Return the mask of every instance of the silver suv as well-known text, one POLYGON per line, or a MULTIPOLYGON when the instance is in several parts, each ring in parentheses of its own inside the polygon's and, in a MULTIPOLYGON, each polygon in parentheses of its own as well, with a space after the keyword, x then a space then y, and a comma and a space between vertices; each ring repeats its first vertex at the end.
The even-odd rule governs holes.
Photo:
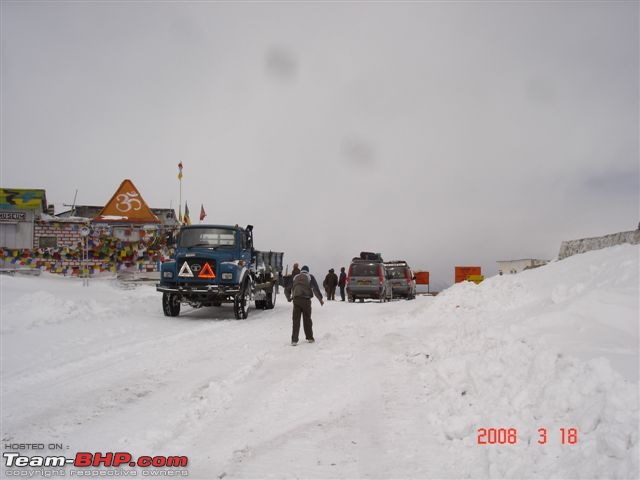
POLYGON ((416 287, 415 278, 411 270, 406 261, 400 260, 388 262, 384 262, 387 277, 392 287, 393 297, 403 297, 409 300, 415 299, 416 291, 416 287))
POLYGON ((367 252, 362 252, 360 256, 353 258, 348 271, 346 287, 349 302, 355 302, 357 299, 363 302, 365 298, 370 298, 383 302, 391 300, 393 296, 393 292, 385 270, 385 266, 379 254, 371 254, 367 252))

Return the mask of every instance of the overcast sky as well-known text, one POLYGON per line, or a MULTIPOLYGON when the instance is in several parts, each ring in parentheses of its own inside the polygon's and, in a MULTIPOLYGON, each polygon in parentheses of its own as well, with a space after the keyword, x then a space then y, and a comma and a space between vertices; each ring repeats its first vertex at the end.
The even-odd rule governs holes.
POLYGON ((496 260, 557 257, 560 241, 634 229, 640 220, 639 165, 639 2, 312 2, 308 3, 144 2, 2 2, 1 183, 4 188, 43 188, 59 213, 78 191, 77 204, 104 205, 124 178, 131 179, 151 207, 178 207, 177 163, 183 162, 183 196, 195 221, 203 203, 210 223, 255 225, 256 248, 285 251, 285 263, 304 262, 320 277, 331 267, 344 266, 362 250, 379 251, 385 259, 405 258, 416 268, 430 270, 434 285, 452 283, 454 265, 482 265, 484 274, 496 274, 496 260))

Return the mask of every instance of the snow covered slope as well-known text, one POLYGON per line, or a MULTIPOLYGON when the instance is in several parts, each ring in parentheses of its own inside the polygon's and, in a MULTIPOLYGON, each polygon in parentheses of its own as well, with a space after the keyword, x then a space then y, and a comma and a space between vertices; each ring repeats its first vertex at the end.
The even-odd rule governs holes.
MULTIPOLYGON (((248 320, 235 321, 230 307, 186 311, 176 319, 162 316, 160 297, 150 285, 127 290, 110 280, 93 280, 88 288, 78 280, 44 276, 36 278, 0 277, 2 300, 2 443, 63 443, 70 458, 77 452, 128 452, 139 455, 187 455, 190 479, 239 478, 638 478, 638 246, 625 245, 578 255, 519 275, 490 278, 480 285, 461 283, 435 297, 384 304, 328 302, 322 308, 314 301, 313 314, 316 343, 289 347, 291 306, 281 298, 273 311, 251 311, 248 320), (480 428, 516 433, 515 443, 479 444, 480 428)), ((145 469, 124 469, 143 475, 145 469)))

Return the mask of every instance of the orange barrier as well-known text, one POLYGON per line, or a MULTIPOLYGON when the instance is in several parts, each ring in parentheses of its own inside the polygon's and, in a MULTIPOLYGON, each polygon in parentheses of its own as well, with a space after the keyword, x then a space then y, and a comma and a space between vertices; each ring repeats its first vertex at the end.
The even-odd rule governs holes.
POLYGON ((455 283, 457 283, 468 280, 468 276, 481 276, 481 267, 477 266, 455 266, 455 283))
POLYGON ((429 283, 429 272, 427 271, 422 271, 420 272, 415 272, 415 274, 416 284, 423 285, 428 285, 429 283))

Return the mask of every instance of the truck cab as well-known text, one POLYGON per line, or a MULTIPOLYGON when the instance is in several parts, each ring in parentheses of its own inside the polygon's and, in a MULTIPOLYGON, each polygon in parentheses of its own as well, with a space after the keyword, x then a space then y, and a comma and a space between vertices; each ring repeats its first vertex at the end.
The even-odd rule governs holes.
POLYGON ((246 318, 249 301, 255 300, 256 308, 267 309, 273 308, 278 288, 278 279, 282 269, 282 252, 260 252, 255 249, 253 243, 253 228, 250 224, 246 228, 224 225, 193 225, 182 227, 177 237, 177 246, 173 260, 161 264, 160 281, 156 289, 163 293, 163 310, 166 316, 178 316, 181 304, 186 303, 196 308, 206 306, 219 306, 223 303, 234 303, 234 311, 236 318, 246 318))

